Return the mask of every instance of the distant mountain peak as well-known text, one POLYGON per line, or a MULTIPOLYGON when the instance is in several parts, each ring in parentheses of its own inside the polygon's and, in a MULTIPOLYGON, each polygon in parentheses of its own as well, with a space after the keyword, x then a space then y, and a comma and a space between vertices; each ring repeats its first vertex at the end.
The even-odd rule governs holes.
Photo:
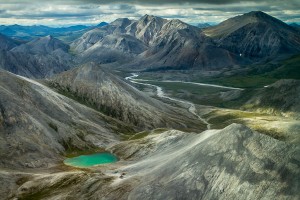
POLYGON ((108 25, 108 23, 106 22, 102 22, 98 24, 97 27, 100 27, 108 25))
POLYGON ((146 24, 150 22, 162 22, 164 19, 163 18, 152 15, 149 15, 147 14, 145 15, 138 20, 138 21, 142 22, 146 24))
POLYGON ((41 43, 51 43, 49 42, 58 43, 62 43, 62 41, 59 41, 61 40, 55 38, 51 35, 46 35, 48 36, 41 37, 34 40, 28 43, 36 43, 34 44, 41 43))
POLYGON ((30 52, 34 54, 47 54, 52 52, 56 50, 57 49, 61 49, 66 52, 68 51, 69 47, 69 46, 65 44, 61 41, 58 39, 57 39, 50 35, 48 35, 43 37, 35 39, 25 44, 23 44, 13 49, 13 51, 18 52, 30 52))
POLYGON ((126 18, 119 18, 109 24, 122 27, 125 27, 129 25, 132 21, 130 19, 126 18))
POLYGON ((245 15, 259 17, 269 17, 271 16, 265 13, 266 12, 258 11, 252 11, 248 13, 243 14, 245 15))
POLYGON ((251 12, 243 14, 243 15, 235 17, 235 19, 238 19, 242 21, 248 21, 250 23, 256 22, 260 22, 269 23, 270 25, 274 25, 277 24, 281 26, 288 26, 285 23, 278 19, 272 16, 267 14, 267 13, 260 11, 251 11, 251 12))
POLYGON ((53 36, 52 35, 48 35, 43 38, 45 38, 51 40, 53 39, 53 36))

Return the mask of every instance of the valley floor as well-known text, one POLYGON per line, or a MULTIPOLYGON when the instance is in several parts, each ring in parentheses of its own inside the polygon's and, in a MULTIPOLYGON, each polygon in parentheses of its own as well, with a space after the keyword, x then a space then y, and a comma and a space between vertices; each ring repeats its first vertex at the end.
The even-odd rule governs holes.
MULTIPOLYGON (((196 83, 191 82, 169 81, 165 80, 161 81, 137 79, 138 75, 135 74, 127 78, 137 85, 141 90, 149 94, 150 96, 157 97, 169 103, 175 102, 188 105, 188 110, 195 114, 207 124, 209 129, 211 128, 216 129, 221 129, 233 123, 239 123, 247 126, 254 130, 280 140, 287 140, 294 143, 299 143, 300 139, 299 135, 300 129, 300 121, 288 116, 277 116, 273 114, 269 114, 262 112, 247 111, 245 110, 216 107, 216 105, 224 105, 224 100, 223 100, 215 94, 236 91, 238 92, 243 90, 239 88, 227 87, 216 85, 196 83), (203 103, 207 105, 198 105, 203 103)), ((233 107, 237 107, 240 105, 232 106, 233 107)))

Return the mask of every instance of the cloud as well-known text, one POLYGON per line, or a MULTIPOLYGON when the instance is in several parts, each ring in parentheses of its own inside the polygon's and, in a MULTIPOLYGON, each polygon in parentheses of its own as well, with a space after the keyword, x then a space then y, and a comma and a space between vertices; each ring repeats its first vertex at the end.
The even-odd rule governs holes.
POLYGON ((0 10, 0 24, 42 24, 56 26, 79 24, 95 24, 104 21, 110 22, 118 18, 125 17, 137 19, 145 14, 155 15, 169 19, 173 18, 177 18, 188 23, 194 24, 207 22, 218 23, 228 18, 241 14, 255 10, 260 10, 265 12, 287 22, 299 21, 300 0, 249 0, 247 1, 235 0, 150 0, 67 0, 63 1, 59 0, 44 1, 38 0, 0 0, 1 9, 0 10))

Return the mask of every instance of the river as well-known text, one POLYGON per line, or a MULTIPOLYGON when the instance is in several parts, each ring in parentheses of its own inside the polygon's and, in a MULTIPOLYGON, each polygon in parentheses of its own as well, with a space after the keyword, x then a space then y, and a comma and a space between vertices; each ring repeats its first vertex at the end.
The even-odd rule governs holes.
MULTIPOLYGON (((205 124, 207 125, 207 129, 211 129, 211 125, 204 119, 199 115, 197 113, 196 107, 194 103, 187 101, 174 98, 168 96, 164 93, 162 88, 156 85, 155 85, 147 83, 136 82, 139 81, 149 81, 151 80, 135 79, 139 75, 135 73, 132 73, 132 75, 125 78, 127 80, 128 80, 133 83, 137 84, 144 85, 156 88, 156 92, 158 97, 173 101, 186 105, 187 105, 188 109, 189 112, 195 116, 205 124)), ((160 81, 163 82, 172 82, 170 81, 160 81)), ((180 82, 182 81, 171 81, 174 82, 180 82)), ((184 83, 190 83, 188 82, 182 82, 184 83)), ((209 84, 206 84, 206 86, 209 86, 209 84)))

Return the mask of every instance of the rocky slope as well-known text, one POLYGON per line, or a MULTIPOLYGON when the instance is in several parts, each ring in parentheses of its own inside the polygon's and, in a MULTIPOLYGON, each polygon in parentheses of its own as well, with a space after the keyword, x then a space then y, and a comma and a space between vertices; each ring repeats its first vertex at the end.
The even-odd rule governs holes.
POLYGON ((17 76, 5 71, 0 71, 0 153, 1 155, 0 168, 12 168, 10 169, 48 167, 62 160, 64 155, 67 151, 105 148, 107 145, 119 140, 118 132, 133 130, 123 123, 106 116, 55 92, 39 83, 26 78, 17 76))
POLYGON ((74 41, 71 45, 72 48, 77 52, 81 53, 83 52, 98 42, 106 36, 111 35, 117 35, 126 33, 126 32, 125 28, 133 22, 135 22, 126 18, 119 18, 108 25, 91 30, 86 33, 81 37, 74 41))
POLYGON ((126 34, 127 30, 125 28, 135 21, 126 18, 122 18, 116 20, 108 25, 94 29, 86 33, 81 37, 73 42, 71 45, 71 47, 75 52, 80 53, 78 57, 79 62, 96 61, 100 63, 127 62, 135 58, 133 57, 142 52, 146 50, 146 45, 141 41, 135 37, 129 34, 126 34))
MULTIPOLYGON (((161 150, 164 148, 158 146, 154 153, 140 162, 125 168, 128 176, 135 175, 139 176, 139 172, 145 172, 142 183, 130 192, 129 199, 164 199, 170 197, 174 199, 181 199, 187 197, 191 199, 226 199, 230 198, 257 199, 269 198, 296 199, 298 195, 297 193, 299 177, 297 179, 299 161, 294 165, 294 159, 298 160, 299 148, 295 146, 290 147, 286 144, 256 133, 241 125, 233 124, 220 131, 208 131, 201 134, 184 139, 181 144, 174 145, 168 145, 175 142, 173 138, 169 136, 168 143, 163 142, 161 146, 174 146, 169 149, 161 150), (149 172, 144 171, 144 166, 152 165, 149 163, 160 163, 153 166, 149 172)), ((161 136, 158 141, 164 137, 161 136)))
POLYGON ((300 91, 300 81, 291 79, 282 79, 262 89, 256 90, 255 94, 247 101, 243 107, 244 109, 253 110, 260 112, 280 115, 292 117, 299 120, 300 118, 300 99, 299 95, 300 91))
POLYGON ((51 86, 59 91, 68 95, 112 117, 116 118, 139 128, 140 130, 158 127, 189 128, 204 127, 201 122, 194 123, 194 117, 175 108, 167 106, 164 104, 147 96, 136 89, 126 82, 108 72, 100 66, 93 63, 89 63, 82 66, 55 76, 50 82, 51 86), (179 111, 186 118, 184 119, 178 115, 179 111))
POLYGON ((231 18, 223 22, 216 26, 210 27, 204 30, 204 33, 208 36, 214 38, 218 45, 236 54, 241 54, 241 56, 255 60, 265 59, 269 57, 273 58, 279 55, 290 54, 294 54, 300 51, 300 36, 297 30, 281 21, 260 11, 253 11, 243 15, 231 18))
MULTIPOLYGON (((174 130, 165 132, 160 135, 154 134, 138 140, 122 143, 112 147, 125 156, 132 156, 130 161, 104 167, 96 167, 87 172, 79 171, 55 173, 47 175, 41 174, 31 177, 20 186, 9 186, 17 190, 11 190, 11 197, 28 198, 40 197, 47 199, 81 198, 86 199, 181 199, 284 199, 299 199, 299 146, 291 145, 257 133, 242 125, 233 124, 222 130, 211 130, 198 134, 188 134, 174 130), (125 174, 120 179, 120 174, 125 174)), ((9 173, 4 176, 8 182, 9 173)))
POLYGON ((238 56, 231 53, 224 49, 215 46, 209 37, 207 37, 197 28, 184 23, 179 20, 171 20, 166 22, 155 38, 152 46, 150 46, 148 50, 139 55, 139 58, 128 66, 139 68, 142 66, 149 69, 188 69, 213 70, 221 67, 223 68, 243 63, 247 63, 247 61, 242 59, 238 56))

